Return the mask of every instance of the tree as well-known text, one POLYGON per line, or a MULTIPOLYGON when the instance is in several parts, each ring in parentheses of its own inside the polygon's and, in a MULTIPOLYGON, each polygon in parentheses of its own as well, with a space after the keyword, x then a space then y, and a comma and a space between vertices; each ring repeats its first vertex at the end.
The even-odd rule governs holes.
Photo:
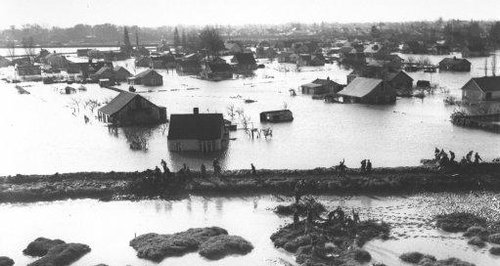
POLYGON ((124 50, 125 52, 130 53, 132 49, 132 47, 130 42, 129 35, 127 27, 124 27, 123 39, 124 43, 124 50))
POLYGON ((181 43, 178 30, 176 26, 175 28, 174 33, 174 46, 177 47, 181 45, 181 43))
POLYGON ((184 48, 186 48, 187 44, 187 39, 185 30, 183 30, 181 44, 183 47, 184 48))
POLYGON ((201 31, 200 36, 201 47, 207 50, 208 54, 214 56, 218 55, 219 52, 224 49, 224 42, 216 29, 210 27, 206 27, 205 29, 201 31))
POLYGON ((22 41, 22 44, 26 55, 30 61, 33 59, 36 53, 35 50, 35 45, 34 40, 32 36, 28 37, 24 37, 22 41))
POLYGON ((15 56, 15 42, 13 41, 8 41, 7 43, 8 53, 11 58, 14 58, 15 56))
POLYGON ((499 45, 500 43, 500 22, 495 22, 491 28, 489 33, 489 37, 492 42, 496 45, 499 45))

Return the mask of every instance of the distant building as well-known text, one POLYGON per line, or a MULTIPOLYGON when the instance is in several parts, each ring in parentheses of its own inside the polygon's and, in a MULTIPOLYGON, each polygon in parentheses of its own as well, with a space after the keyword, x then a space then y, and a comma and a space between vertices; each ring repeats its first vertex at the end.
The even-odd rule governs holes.
POLYGON ((16 71, 17 75, 21 76, 40 75, 41 75, 41 69, 39 65, 27 64, 23 65, 17 65, 16 67, 16 71))
POLYGON ((128 79, 130 85, 131 84, 135 85, 154 86, 159 86, 163 85, 163 76, 159 74, 159 73, 152 69, 148 69, 128 79))
POLYGON ((257 66, 256 61, 253 54, 251 53, 236 53, 231 60, 231 63, 235 64, 235 69, 238 71, 251 71, 257 69, 257 66))
POLYGON ((469 72, 471 68, 471 63, 466 59, 461 59, 454 57, 452 58, 445 58, 439 62, 439 69, 445 71, 446 71, 469 72))
POLYGON ((342 85, 341 85, 327 77, 327 79, 317 79, 310 83, 305 84, 301 86, 302 94, 317 95, 319 95, 331 93, 336 93, 342 89, 342 85))
POLYGON ((181 152, 186 151, 209 152, 219 151, 224 149, 228 146, 229 136, 229 131, 225 125, 223 115, 219 113, 203 114, 199 113, 198 108, 194 108, 193 114, 173 114, 170 116, 170 120, 168 136, 168 148, 170 151, 181 152))
POLYGON ((337 94, 343 98, 343 102, 359 103, 376 104, 382 104, 391 103, 395 102, 396 98, 396 93, 395 89, 386 82, 381 79, 377 79, 361 77, 357 77, 342 90, 337 94))
POLYGON ((122 126, 127 125, 154 124, 166 122, 166 108, 161 106, 157 106, 138 94, 123 91, 106 105, 98 110, 98 118, 101 122, 114 124, 122 126))
POLYGON ((206 62, 202 65, 202 69, 200 74, 202 78, 216 81, 218 80, 231 79, 233 76, 233 71, 232 67, 228 64, 224 62, 217 62, 213 61, 211 62, 206 62))
POLYGON ((90 49, 77 49, 77 56, 80 57, 84 57, 88 56, 88 53, 92 50, 90 49))
POLYGON ((224 43, 225 49, 229 51, 227 52, 230 54, 234 54, 243 53, 244 51, 242 45, 236 42, 229 41, 224 43))
POLYGON ((482 77, 480 78, 472 78, 461 88, 462 92, 462 100, 470 102, 491 101, 500 101, 500 77, 482 77))
POLYGON ((125 68, 121 66, 115 66, 113 69, 113 77, 115 81, 127 81, 128 78, 132 76, 132 74, 125 68))
POLYGON ((49 65, 53 68, 62 69, 62 68, 66 68, 68 64, 68 60, 62 55, 55 53, 51 53, 53 54, 49 54, 42 58, 41 63, 43 63, 49 65))
POLYGON ((102 66, 98 71, 93 74, 90 75, 90 78, 93 80, 97 81, 103 79, 107 79, 111 81, 115 80, 114 79, 114 72, 112 68, 108 66, 102 66))
POLYGON ((201 68, 200 59, 198 54, 190 54, 178 60, 177 59, 176 71, 182 74, 199 74, 201 70, 201 68))

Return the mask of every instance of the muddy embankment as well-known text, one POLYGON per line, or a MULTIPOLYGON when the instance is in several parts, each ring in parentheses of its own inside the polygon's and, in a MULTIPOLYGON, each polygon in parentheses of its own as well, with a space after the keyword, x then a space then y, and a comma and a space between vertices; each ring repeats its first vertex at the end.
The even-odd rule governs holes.
POLYGON ((308 170, 258 170, 254 175, 248 170, 225 171, 218 176, 209 171, 203 177, 200 172, 176 173, 169 176, 155 174, 151 171, 139 172, 87 172, 46 175, 20 175, 0 177, 0 202, 20 202, 58 200, 72 198, 93 198, 105 200, 144 198, 152 197, 173 198, 190 194, 199 195, 238 195, 254 193, 276 193, 291 195, 296 182, 304 179, 306 192, 312 194, 337 194, 370 193, 396 194, 406 193, 456 191, 485 190, 500 191, 500 164, 485 163, 477 165, 472 165, 441 170, 426 166, 413 167, 376 168, 370 173, 362 173, 357 169, 347 169, 344 173, 332 168, 319 168, 308 170))

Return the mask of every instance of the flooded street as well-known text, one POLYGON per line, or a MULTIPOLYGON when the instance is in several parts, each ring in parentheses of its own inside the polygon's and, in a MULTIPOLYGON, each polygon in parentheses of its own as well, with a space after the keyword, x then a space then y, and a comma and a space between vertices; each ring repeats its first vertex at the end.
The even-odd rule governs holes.
MULTIPOLYGON (((279 217, 271 211, 278 204, 290 203, 292 199, 282 199, 271 196, 249 196, 245 197, 214 197, 210 198, 194 197, 178 201, 149 200, 132 202, 128 201, 101 202, 94 200, 75 200, 21 204, 0 204, 0 213, 6 218, 0 228, 0 244, 3 248, 3 254, 13 258, 21 266, 35 260, 23 255, 22 251, 29 242, 40 236, 63 239, 68 242, 76 242, 88 244, 93 250, 73 265, 94 265, 100 263, 111 265, 287 265, 285 261, 295 266, 293 256, 285 251, 276 249, 269 238, 280 226, 290 222, 290 218, 279 217), (219 226, 226 229, 231 234, 239 235, 250 241, 256 248, 246 256, 232 256, 216 261, 209 261, 194 253, 178 257, 167 258, 158 264, 137 258, 134 250, 128 244, 134 236, 150 232, 163 233, 172 233, 182 231, 191 227, 219 226)), ((360 212, 362 219, 375 218, 391 223, 391 239, 386 241, 376 240, 367 243, 365 247, 372 255, 375 261, 383 262, 389 265, 403 265, 398 256, 403 253, 416 250, 433 255, 440 259, 452 257, 474 262, 477 266, 496 265, 499 261, 487 252, 489 247, 478 248, 467 245, 467 240, 459 234, 449 234, 435 229, 431 224, 430 219, 439 209, 439 204, 446 200, 446 194, 433 194, 425 196, 393 197, 359 196, 344 198, 333 196, 318 197, 330 210, 339 205, 348 209, 353 208, 360 212)), ((495 195, 486 195, 481 200, 485 200, 495 195)), ((466 199, 467 195, 454 195, 466 199)))
MULTIPOLYGON (((225 169, 236 169, 249 168, 251 162, 258 168, 278 169, 283 168, 300 169, 333 166, 345 157, 347 167, 358 167, 359 161, 365 158, 371 159, 374 167, 389 166, 408 166, 419 165, 420 159, 431 157, 435 146, 456 152, 459 158, 470 150, 478 151, 486 161, 500 156, 500 138, 497 134, 453 126, 448 119, 456 106, 445 106, 442 101, 447 95, 461 96, 460 87, 473 76, 482 76, 484 58, 472 59, 473 69, 471 73, 409 73, 415 80, 428 79, 444 88, 448 93, 438 92, 423 99, 413 98, 399 98, 394 105, 381 106, 358 104, 329 104, 306 95, 290 96, 289 90, 294 89, 317 78, 330 78, 345 85, 347 75, 350 71, 330 63, 322 67, 303 67, 297 72, 295 65, 264 62, 266 68, 255 70, 255 76, 217 82, 201 80, 191 76, 180 76, 174 71, 158 70, 164 77, 164 85, 160 87, 135 86, 139 93, 155 103, 167 107, 167 115, 174 113, 191 113, 194 107, 199 107, 201 112, 222 112, 228 120, 227 107, 231 105, 242 109, 251 120, 250 125, 256 128, 273 128, 273 139, 251 139, 242 129, 232 133, 229 148, 222 154, 197 155, 172 153, 167 150, 168 124, 141 132, 148 142, 148 151, 132 151, 126 139, 136 132, 131 129, 122 129, 116 134, 110 133, 105 126, 93 117, 89 125, 84 123, 83 115, 88 114, 83 105, 88 99, 108 100, 116 96, 117 92, 99 87, 95 84, 85 85, 88 90, 69 95, 58 93, 66 84, 21 83, 30 95, 19 95, 13 85, 0 81, 0 96, 6 103, 0 106, 0 111, 5 114, 0 119, 3 126, 0 135, 2 164, 0 174, 49 174, 57 172, 94 171, 141 171, 158 165, 161 159, 165 159, 170 167, 177 170, 186 162, 191 169, 198 169, 202 163, 209 165, 217 156, 225 169), (274 124, 260 124, 259 113, 263 111, 282 109, 285 105, 293 112, 294 121, 290 123, 274 124), (73 114, 76 101, 80 106, 80 112, 73 114), (255 103, 244 103, 244 99, 253 99, 255 103)), ((133 73, 139 73, 144 68, 134 68, 133 60, 114 62, 126 67, 133 73)), ((13 68, 2 68, 0 77, 12 76, 13 68)), ((429 56, 433 62, 443 57, 429 56)), ((121 84, 122 89, 128 89, 128 84, 121 84)), ((233 121, 239 123, 237 116, 233 121)))

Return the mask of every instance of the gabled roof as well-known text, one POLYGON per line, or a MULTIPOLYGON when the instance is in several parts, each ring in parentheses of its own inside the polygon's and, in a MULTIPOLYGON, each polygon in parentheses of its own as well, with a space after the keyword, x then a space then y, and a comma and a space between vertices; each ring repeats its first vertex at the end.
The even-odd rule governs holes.
POLYGON ((95 74, 97 76, 104 74, 106 72, 112 71, 111 72, 111 74, 113 74, 113 70, 110 68, 106 66, 104 66, 100 68, 95 74))
POLYGON ((252 64, 256 64, 255 58, 254 57, 252 53, 238 53, 234 55, 235 60, 236 59, 238 64, 247 64, 251 65, 252 64))
POLYGON ((329 86, 327 85, 339 85, 338 83, 328 78, 326 79, 321 79, 317 78, 317 79, 312 82, 312 83, 317 84, 329 86))
POLYGON ((226 63, 207 63, 210 68, 213 72, 221 72, 232 71, 232 69, 230 65, 226 63))
POLYGON ((150 74, 162 76, 154 70, 152 69, 148 69, 134 76, 134 78, 142 78, 150 74))
POLYGON ((452 57, 454 58, 445 58, 439 62, 440 66, 441 64, 450 65, 455 65, 464 63, 469 65, 471 64, 467 59, 463 59, 452 57))
POLYGON ((170 121, 168 137, 169 140, 184 139, 209 140, 219 139, 222 138, 222 128, 224 125, 223 115, 219 113, 213 114, 172 114, 170 117, 170 121))
POLYGON ((380 79, 377 79, 361 77, 357 77, 342 90, 337 94, 344 96, 356 97, 360 98, 366 96, 382 82, 384 82, 380 79))
POLYGON ((309 83, 301 85, 301 87, 306 87, 313 88, 320 87, 324 86, 322 84, 312 83, 309 83))
POLYGON ((138 95, 133 93, 122 91, 113 99, 106 105, 105 106, 100 108, 99 112, 109 115, 111 115, 119 111, 125 106, 133 99, 137 96, 142 97, 138 95))
POLYGON ((408 78, 409 80, 410 78, 413 82, 413 78, 411 78, 408 74, 403 71, 398 71, 400 72, 390 72, 386 74, 385 79, 387 81, 391 81, 398 76, 401 75, 408 78))
POLYGON ((481 77, 479 78, 472 78, 471 81, 475 82, 480 89, 484 92, 487 92, 500 91, 500 77, 481 77))

